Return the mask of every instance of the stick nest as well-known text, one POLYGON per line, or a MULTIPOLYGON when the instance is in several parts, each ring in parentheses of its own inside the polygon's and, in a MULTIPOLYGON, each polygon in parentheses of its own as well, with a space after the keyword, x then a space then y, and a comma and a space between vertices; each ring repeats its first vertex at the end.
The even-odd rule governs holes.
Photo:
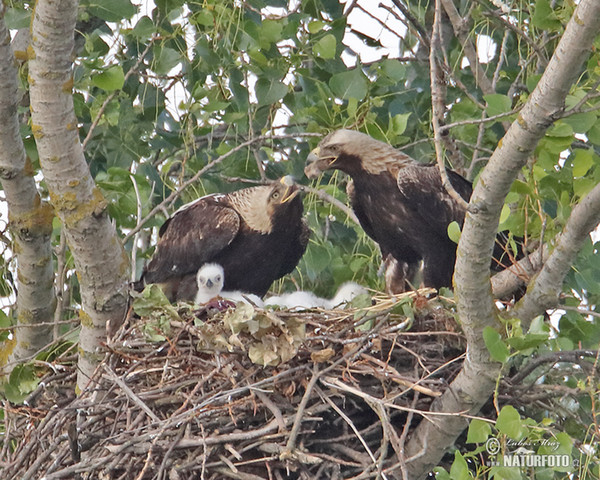
POLYGON ((401 452, 405 441, 433 400, 444 391, 461 366, 465 342, 457 328, 449 308, 438 298, 427 300, 425 290, 397 296, 376 298, 373 306, 328 311, 318 310, 298 312, 256 309, 245 304, 221 312, 219 308, 194 309, 183 305, 151 311, 144 317, 132 316, 111 342, 89 388, 74 396, 75 367, 49 372, 24 406, 6 408, 3 478, 36 479, 248 479, 310 479, 375 478, 385 472, 403 469, 401 452))

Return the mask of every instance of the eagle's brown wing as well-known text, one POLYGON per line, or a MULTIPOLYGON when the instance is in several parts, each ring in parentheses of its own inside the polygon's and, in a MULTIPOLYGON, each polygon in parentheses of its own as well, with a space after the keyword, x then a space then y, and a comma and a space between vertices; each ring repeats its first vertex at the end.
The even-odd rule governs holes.
POLYGON ((170 278, 182 276, 197 271, 203 263, 211 261, 213 257, 229 245, 237 235, 240 228, 240 218, 237 212, 233 209, 208 199, 202 198, 186 208, 175 213, 160 229, 160 237, 155 254, 147 266, 143 275, 144 283, 160 283, 170 278))
MULTIPOLYGON (((414 211, 426 222, 436 230, 445 233, 448 226, 453 220, 462 225, 465 214, 464 208, 453 199, 442 184, 439 171, 436 165, 413 165, 400 169, 397 178, 398 188, 406 203, 414 211)), ((447 169, 447 174, 452 185, 459 194, 468 202, 472 192, 472 184, 454 171, 447 169)))

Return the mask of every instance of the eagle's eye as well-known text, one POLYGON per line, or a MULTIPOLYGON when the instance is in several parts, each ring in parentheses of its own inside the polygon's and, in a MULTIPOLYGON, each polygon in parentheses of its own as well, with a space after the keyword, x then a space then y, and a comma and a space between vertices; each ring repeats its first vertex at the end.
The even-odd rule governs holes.
POLYGON ((275 191, 271 196, 271 198, 275 200, 279 198, 280 194, 278 191, 275 191))
POLYGON ((220 275, 216 277, 215 280, 216 282, 220 282, 221 281, 221 277, 220 275))

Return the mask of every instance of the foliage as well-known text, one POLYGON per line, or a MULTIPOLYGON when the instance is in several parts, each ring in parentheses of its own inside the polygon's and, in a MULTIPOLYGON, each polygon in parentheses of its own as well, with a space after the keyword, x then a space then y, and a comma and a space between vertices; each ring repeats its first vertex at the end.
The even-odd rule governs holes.
MULTIPOLYGON (((288 174, 309 185, 303 174, 304 160, 320 136, 301 136, 308 133, 322 134, 341 127, 359 129, 399 147, 422 163, 434 161, 428 64, 419 53, 423 40, 413 24, 398 39, 402 61, 392 55, 368 62, 346 45, 351 32, 369 49, 381 46, 379 36, 363 33, 343 15, 346 7, 335 0, 270 0, 186 2, 182 0, 158 0, 147 10, 129 1, 85 2, 81 3, 74 76, 75 108, 90 170, 109 204, 109 212, 134 261, 135 278, 153 251, 158 226, 180 205, 206 193, 223 192, 288 174), (169 201, 169 196, 204 168, 199 180, 169 201), (247 148, 233 150, 237 145, 255 139, 247 148)), ((573 2, 508 2, 509 17, 486 2, 457 2, 461 13, 470 17, 472 39, 489 39, 496 52, 482 65, 496 92, 483 94, 472 71, 464 62, 463 46, 454 38, 446 44, 448 82, 445 119, 457 153, 450 158, 454 167, 476 182, 479 171, 504 134, 503 122, 512 121, 536 84, 574 8, 573 2), (481 124, 481 118, 501 116, 481 124)), ((580 79, 567 98, 566 110, 538 145, 533 158, 512 187, 499 228, 525 238, 527 245, 554 241, 575 205, 600 181, 600 123, 597 92, 600 70, 600 40, 596 40, 595 48, 580 79)), ((533 355, 597 347, 600 340, 600 244, 589 239, 566 280, 563 293, 564 310, 554 313, 550 321, 538 321, 525 333, 516 319, 504 319, 498 330, 488 329, 483 334, 492 358, 505 363, 507 370, 523 368, 533 355)), ((538 440, 546 434, 557 438, 571 459, 586 454, 571 445, 596 444, 594 452, 580 461, 591 478, 598 478, 597 370, 557 367, 534 379, 553 388, 565 384, 569 388, 561 411, 503 407, 494 426, 472 422, 467 443, 483 444, 491 435, 538 440)), ((329 297, 343 281, 352 280, 382 290, 377 247, 343 211, 307 192, 304 208, 314 236, 296 272, 274 285, 274 290, 290 290, 298 286, 329 297)), ((73 320, 80 303, 78 280, 68 251, 55 257, 63 294, 62 320, 73 320)), ((24 397, 37 377, 32 366, 15 369, 4 392, 12 400, 24 397)), ((11 29, 28 27, 31 15, 30 2, 9 2, 6 19, 11 29)), ((470 478, 473 463, 461 445, 448 472, 440 473, 439 478, 470 478)), ((336 172, 319 179, 317 186, 335 199, 346 202, 345 178, 336 172)), ((39 166, 26 106, 20 107, 23 139, 37 175, 39 166)), ((7 297, 14 293, 11 275, 14 263, 5 252, 1 261, 0 291, 7 297)), ((431 6, 424 2, 407 2, 416 21, 426 30, 431 28, 431 6)), ((492 467, 489 478, 526 478, 520 475, 492 467)), ((566 478, 562 472, 537 471, 534 478, 566 478)), ((55 222, 53 244, 61 244, 61 225, 55 222)), ((458 242, 461 228, 452 224, 449 234, 458 242)), ((27 87, 27 64, 20 69, 22 87, 27 87)), ((48 196, 42 179, 38 180, 43 196, 48 196)))

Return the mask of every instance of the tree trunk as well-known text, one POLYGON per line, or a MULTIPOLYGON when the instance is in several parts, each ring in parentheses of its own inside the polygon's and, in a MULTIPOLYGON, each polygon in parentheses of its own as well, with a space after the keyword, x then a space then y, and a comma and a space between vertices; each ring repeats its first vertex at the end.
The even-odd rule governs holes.
POLYGON ((600 0, 582 0, 575 11, 547 68, 524 108, 496 149, 474 189, 458 248, 455 275, 455 290, 460 321, 468 341, 467 352, 462 370, 445 393, 432 403, 432 410, 446 412, 453 415, 438 417, 433 421, 424 420, 419 424, 407 446, 409 478, 423 478, 439 461, 468 423, 462 414, 476 414, 493 392, 501 365, 491 361, 482 336, 485 326, 500 328, 492 294, 489 266, 501 210, 512 183, 543 135, 564 108, 564 101, 571 86, 577 79, 595 37, 600 29, 600 0))
POLYGON ((83 389, 103 356, 101 346, 106 337, 107 326, 115 327, 121 323, 126 313, 129 261, 106 211, 106 200, 95 185, 84 156, 78 132, 72 97, 72 60, 74 31, 78 6, 76 0, 40 0, 36 4, 32 25, 32 47, 30 51, 30 87, 32 126, 40 157, 41 166, 55 211, 62 222, 67 241, 74 259, 80 285, 82 304, 80 312, 81 330, 79 342, 79 364, 78 389, 83 389))
POLYGON ((2 123, 0 130, 0 176, 7 200, 10 232, 14 243, 13 249, 17 257, 17 313, 18 327, 15 334, 15 343, 9 367, 14 362, 31 357, 49 343, 52 339, 52 324, 56 301, 53 285, 53 274, 51 240, 53 213, 52 207, 40 199, 33 176, 33 169, 25 151, 20 132, 17 110, 18 92, 16 63, 10 43, 10 35, 3 18, 6 10, 5 4, 0 4, 0 116, 2 123))

